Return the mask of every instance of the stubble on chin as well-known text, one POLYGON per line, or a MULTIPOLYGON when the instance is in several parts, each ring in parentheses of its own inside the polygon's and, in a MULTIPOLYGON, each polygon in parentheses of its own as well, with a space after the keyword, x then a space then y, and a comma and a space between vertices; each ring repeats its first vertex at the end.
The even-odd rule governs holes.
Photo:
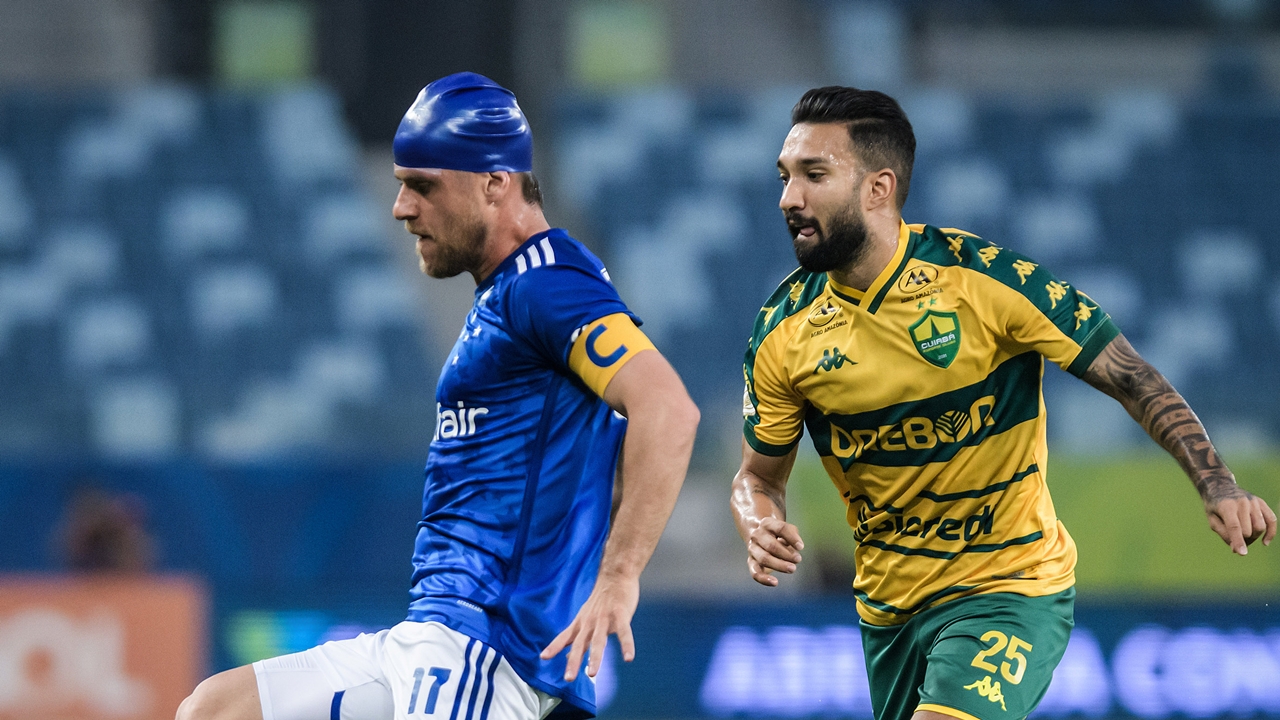
POLYGON ((478 224, 451 234, 457 240, 445 241, 438 236, 433 238, 431 260, 425 252, 419 252, 419 267, 429 277, 439 279, 451 278, 465 272, 471 272, 480 266, 483 260, 483 250, 486 239, 486 233, 483 225, 478 224))
POLYGON ((438 252, 434 262, 428 262, 425 258, 421 257, 419 263, 421 271, 429 277, 436 279, 445 279, 456 276, 462 272, 464 268, 457 267, 457 263, 452 263, 446 258, 441 258, 438 252))

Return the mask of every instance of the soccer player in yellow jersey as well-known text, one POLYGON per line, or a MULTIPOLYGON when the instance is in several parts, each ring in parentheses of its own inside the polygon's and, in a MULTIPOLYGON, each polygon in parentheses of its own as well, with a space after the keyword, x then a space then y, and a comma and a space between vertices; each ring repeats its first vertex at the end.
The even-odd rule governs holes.
POLYGON ((876 720, 1013 720, 1028 715, 1041 698, 1065 649, 1073 619, 1075 546, 1056 516, 1046 485, 1045 410, 1040 389, 1044 357, 1114 398, 1180 463, 1202 497, 1210 527, 1240 556, 1259 537, 1267 545, 1276 533, 1276 516, 1266 503, 1237 486, 1190 407, 1159 372, 1140 357, 1093 299, 1024 256, 960 230, 905 224, 900 215, 910 182, 915 140, 910 123, 895 100, 879 92, 826 86, 806 93, 792 111, 793 124, 777 162, 782 182, 781 201, 800 266, 761 308, 746 355, 743 462, 733 484, 732 506, 754 580, 771 587, 800 563, 803 544, 797 528, 785 521, 785 488, 805 426, 846 508, 856 547, 855 589, 876 720))

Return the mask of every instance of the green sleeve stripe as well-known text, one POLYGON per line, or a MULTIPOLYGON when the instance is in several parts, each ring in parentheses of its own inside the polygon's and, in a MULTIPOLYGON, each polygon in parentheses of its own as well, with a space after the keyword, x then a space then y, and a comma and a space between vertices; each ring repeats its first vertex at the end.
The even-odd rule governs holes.
POLYGON ((1080 352, 1067 369, 1069 373, 1082 378, 1091 364, 1097 357, 1120 333, 1119 329, 1108 315, 1089 335, 1083 344, 1080 352))
POLYGON ((762 441, 756 437, 752 424, 749 421, 744 424, 744 436, 749 445, 757 452, 761 454, 773 457, 777 457, 784 456, 791 452, 798 442, 799 438, 786 445, 775 445, 762 441))
POLYGON ((904 270, 908 262, 912 259, 917 241, 917 233, 910 232, 908 238, 908 245, 898 266, 885 284, 880 289, 875 297, 867 307, 868 313, 875 314, 886 296, 895 285, 898 278, 904 270))

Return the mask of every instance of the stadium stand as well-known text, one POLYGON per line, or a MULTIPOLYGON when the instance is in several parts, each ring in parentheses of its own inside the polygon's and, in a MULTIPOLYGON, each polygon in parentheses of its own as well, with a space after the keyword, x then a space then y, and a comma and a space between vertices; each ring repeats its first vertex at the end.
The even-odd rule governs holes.
POLYGON ((422 303, 404 263, 392 263, 384 230, 389 203, 370 198, 361 186, 360 154, 333 96, 323 88, 307 87, 257 94, 204 91, 181 86, 157 86, 105 94, 13 93, 0 98, 0 380, 7 401, 0 411, 4 455, 136 459, 192 456, 224 461, 297 456, 418 458, 430 433, 432 390, 423 384, 422 303))
MULTIPOLYGON (((1265 268, 1280 259, 1267 234, 1280 213, 1263 178, 1280 158, 1280 107, 1224 80, 1219 91, 1191 101, 1151 91, 1042 102, 976 96, 959 91, 918 89, 899 94, 920 138, 906 220, 964 228, 1037 259, 1102 302, 1137 346, 1168 374, 1219 435, 1265 442, 1280 431, 1280 411, 1272 398, 1251 389, 1280 383, 1274 363, 1280 299, 1265 268)), ((689 384, 708 418, 731 412, 740 395, 740 359, 757 305, 795 265, 777 203, 779 190, 772 166, 801 88, 714 95, 672 88, 610 97, 575 97, 564 103, 560 123, 559 183, 578 201, 619 285, 689 384)), ((1107 400, 1055 370, 1046 380, 1052 432, 1061 444, 1097 448, 1144 442, 1139 430, 1107 400)))
MULTIPOLYGON (((313 87, 250 95, 160 86, 105 95, 13 93, 0 97, 0 452, 6 463, 5 567, 35 569, 56 565, 46 546, 21 539, 48 535, 65 497, 87 476, 107 487, 148 496, 161 546, 160 567, 201 570, 219 587, 275 587, 300 573, 318 583, 328 567, 364 567, 348 581, 400 593, 432 413, 421 323, 425 306, 412 268, 389 258, 383 204, 361 185, 358 154, 328 91, 313 87), (340 528, 341 538, 291 570, 319 527, 340 528)), ((1280 382, 1274 363, 1280 296, 1266 266, 1280 259, 1266 234, 1280 212, 1264 179, 1280 157, 1280 108, 1246 95, 1182 99, 1150 92, 1033 104, 948 90, 902 92, 921 143, 906 218, 962 226, 1031 255, 1095 296, 1143 351, 1177 382, 1220 441, 1236 437, 1265 446, 1277 436, 1280 408, 1265 390, 1280 382)), ((704 93, 668 88, 561 102, 548 187, 578 205, 580 234, 604 257, 616 282, 704 408, 704 449, 736 436, 743 346, 759 302, 794 265, 772 167, 800 87, 704 93)), ((1054 369, 1046 375, 1051 432, 1059 448, 1121 450, 1148 442, 1112 401, 1054 369)))

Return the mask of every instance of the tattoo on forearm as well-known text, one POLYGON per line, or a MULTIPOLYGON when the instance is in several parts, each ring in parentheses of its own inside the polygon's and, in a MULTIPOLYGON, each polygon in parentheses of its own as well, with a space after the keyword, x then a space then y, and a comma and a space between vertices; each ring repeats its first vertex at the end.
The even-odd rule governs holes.
POLYGON ((758 480, 750 481, 750 490, 753 495, 760 495, 770 500, 777 509, 783 519, 785 519, 785 497, 780 489, 770 486, 758 480))
POLYGON ((1150 436, 1176 459, 1206 501, 1248 495, 1236 485, 1234 478, 1222 461, 1198 418, 1182 397, 1154 367, 1142 359, 1123 336, 1118 336, 1091 364, 1084 377, 1092 386, 1117 399, 1150 436))

